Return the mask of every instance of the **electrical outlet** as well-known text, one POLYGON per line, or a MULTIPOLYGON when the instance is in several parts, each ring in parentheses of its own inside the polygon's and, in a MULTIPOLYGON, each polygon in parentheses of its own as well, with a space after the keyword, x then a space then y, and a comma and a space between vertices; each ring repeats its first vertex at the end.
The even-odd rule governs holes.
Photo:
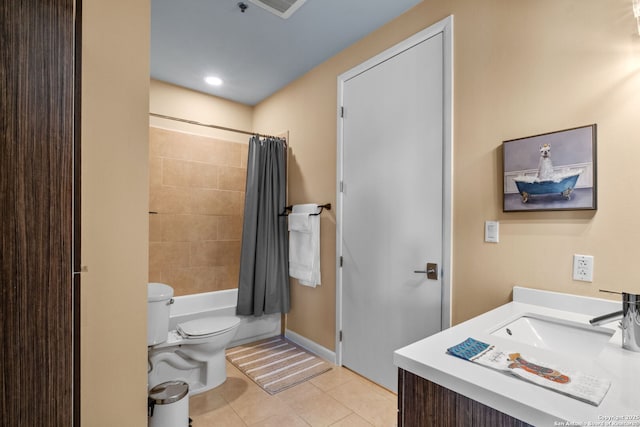
POLYGON ((584 255, 574 254, 573 263, 573 280, 589 282, 593 282, 594 257, 589 255, 584 255))

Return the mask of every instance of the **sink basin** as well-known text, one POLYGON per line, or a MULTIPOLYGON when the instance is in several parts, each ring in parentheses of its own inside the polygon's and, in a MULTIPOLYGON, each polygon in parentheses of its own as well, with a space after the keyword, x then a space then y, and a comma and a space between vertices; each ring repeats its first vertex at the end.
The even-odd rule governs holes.
MULTIPOLYGON (((616 331, 608 328, 593 326, 575 322, 531 313, 526 313, 517 318, 499 326, 490 332, 491 335, 560 353, 567 354, 572 356, 579 355, 590 358, 595 358, 616 331)), ((516 347, 504 350, 519 350, 516 347)))

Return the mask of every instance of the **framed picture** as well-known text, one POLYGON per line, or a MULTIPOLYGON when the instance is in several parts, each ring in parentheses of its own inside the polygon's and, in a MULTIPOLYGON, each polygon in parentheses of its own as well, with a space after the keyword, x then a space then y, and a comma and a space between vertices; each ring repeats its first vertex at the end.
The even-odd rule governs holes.
POLYGON ((503 212, 526 211, 573 210, 597 210, 596 161, 596 124, 533 136, 510 140, 503 142, 503 208, 503 212))

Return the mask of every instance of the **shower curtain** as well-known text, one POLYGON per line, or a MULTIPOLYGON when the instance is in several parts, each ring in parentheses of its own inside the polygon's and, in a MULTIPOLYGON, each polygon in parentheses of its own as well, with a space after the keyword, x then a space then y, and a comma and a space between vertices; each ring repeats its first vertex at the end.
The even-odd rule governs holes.
POLYGON ((284 210, 286 203, 286 141, 276 138, 261 138, 255 135, 249 142, 246 189, 238 293, 237 314, 259 316, 263 314, 288 313, 290 306, 288 264, 288 237, 286 216, 279 216, 284 210))

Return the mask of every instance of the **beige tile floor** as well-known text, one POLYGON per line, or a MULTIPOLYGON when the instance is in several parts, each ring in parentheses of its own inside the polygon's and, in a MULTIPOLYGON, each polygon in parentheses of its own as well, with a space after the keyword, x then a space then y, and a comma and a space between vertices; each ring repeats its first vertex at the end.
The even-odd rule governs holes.
POLYGON ((336 426, 346 427, 375 426, 388 427, 397 425, 397 396, 343 367, 334 366, 332 370, 303 383, 274 395, 269 395, 227 361, 227 381, 222 385, 210 391, 190 398, 190 415, 193 420, 192 427, 211 427, 215 426, 234 427, 261 427, 336 426))

